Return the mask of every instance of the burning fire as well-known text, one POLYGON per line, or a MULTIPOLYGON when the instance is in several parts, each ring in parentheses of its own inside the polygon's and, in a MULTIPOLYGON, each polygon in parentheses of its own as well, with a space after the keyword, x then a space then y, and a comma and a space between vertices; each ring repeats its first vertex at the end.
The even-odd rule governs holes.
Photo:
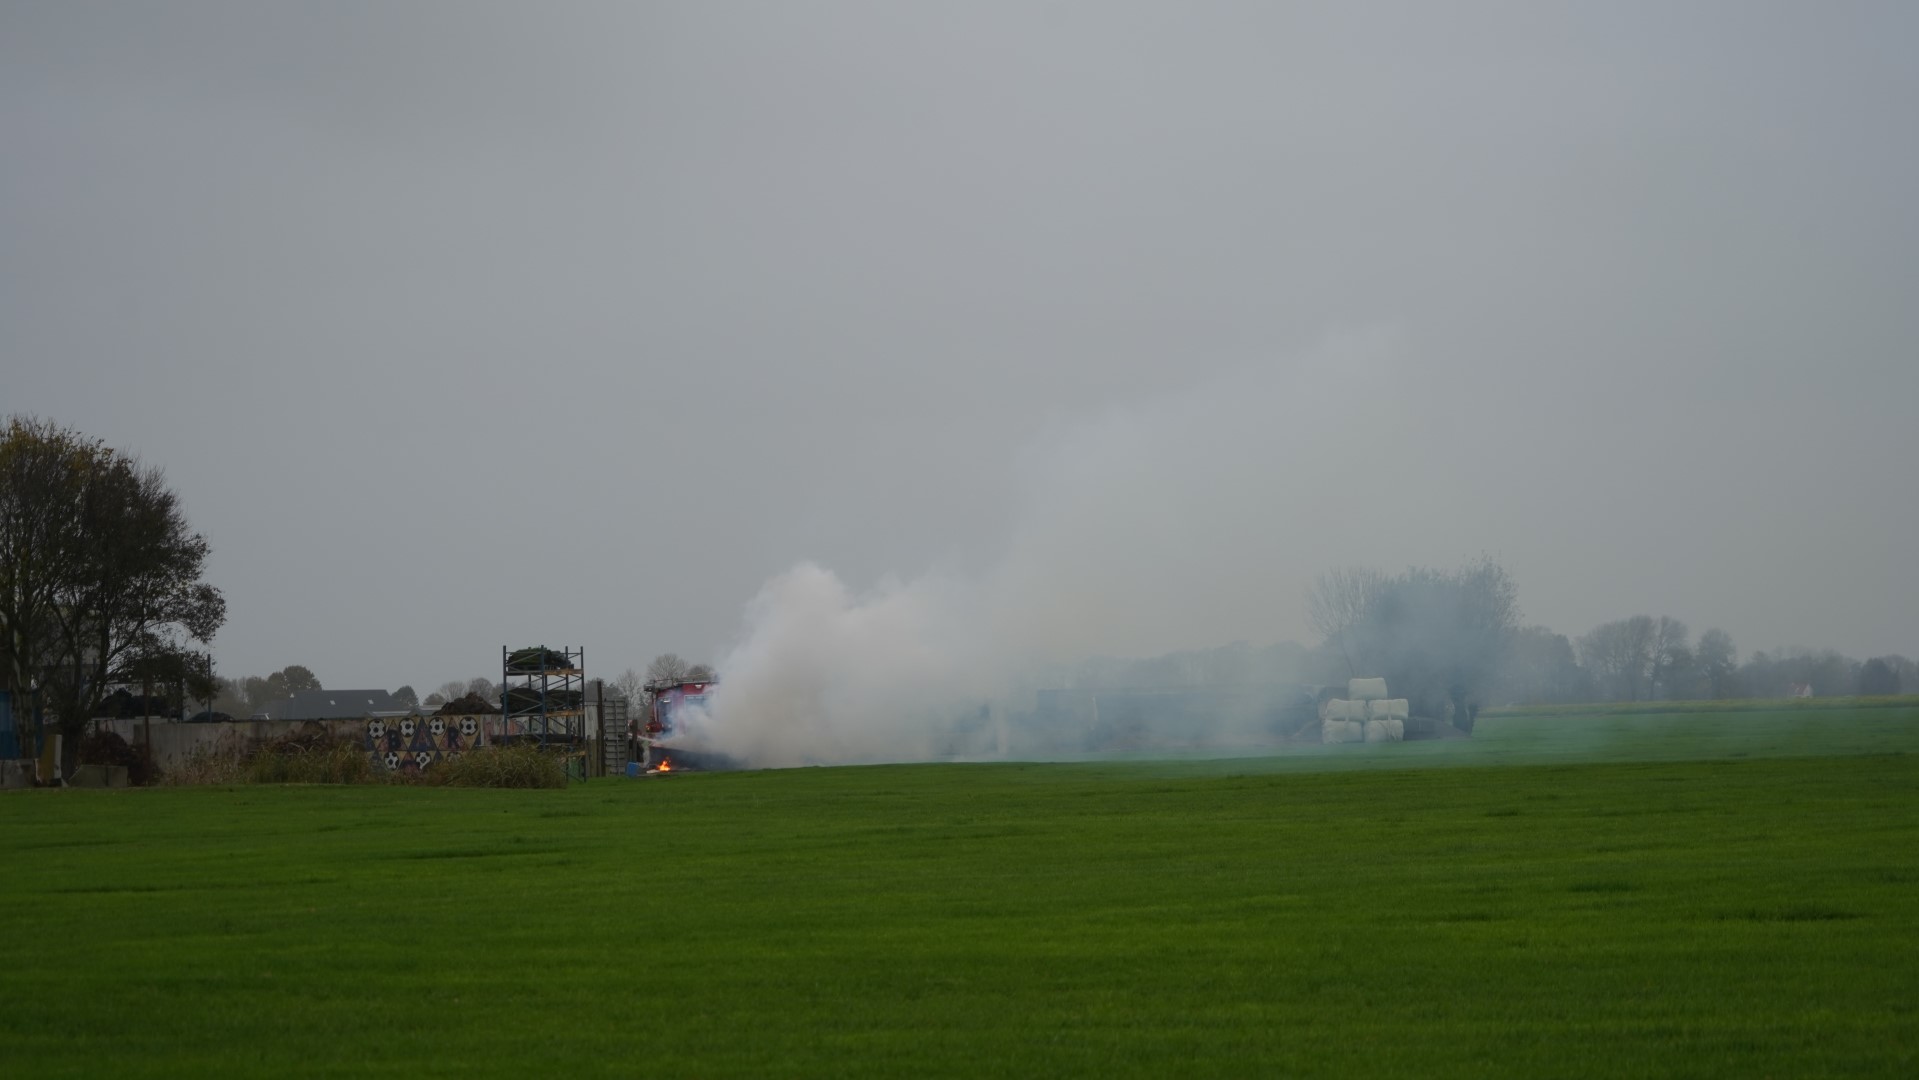
POLYGON ((670 758, 662 758, 657 767, 657 771, 662 772, 670 772, 673 768, 672 763, 670 758))

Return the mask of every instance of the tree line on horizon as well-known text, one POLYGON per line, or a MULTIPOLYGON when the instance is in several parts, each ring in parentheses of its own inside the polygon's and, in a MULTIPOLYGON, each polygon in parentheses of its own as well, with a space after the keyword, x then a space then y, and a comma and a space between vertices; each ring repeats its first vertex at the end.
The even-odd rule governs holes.
MULTIPOLYGON (((1351 676, 1384 675, 1396 695, 1416 700, 1421 713, 1469 725, 1479 709, 1491 705, 1787 697, 1800 692, 1816 696, 1889 695, 1919 690, 1919 663, 1896 654, 1857 660, 1830 649, 1797 648, 1754 652, 1742 661, 1731 635, 1712 627, 1694 637, 1684 621, 1668 616, 1635 615, 1601 624, 1575 639, 1543 625, 1520 625, 1516 587, 1502 567, 1483 558, 1451 571, 1414 567, 1395 577, 1365 568, 1343 568, 1320 575, 1308 596, 1309 619, 1322 641, 1314 648, 1287 641, 1257 650, 1243 643, 1137 659, 1091 658, 1075 666, 1064 680, 1082 688, 1245 684, 1279 679, 1335 687, 1351 676)), ((322 688, 310 669, 293 664, 278 673, 219 681, 216 711, 243 719, 298 691, 322 688)), ((714 669, 665 652, 640 670, 630 667, 604 683, 606 693, 632 701, 645 700, 649 684, 712 679, 714 669)), ((497 708, 501 688, 487 676, 445 682, 421 699, 409 684, 393 692, 401 705, 429 709, 472 695, 497 708)))
POLYGON ((1742 661, 1731 634, 1715 626, 1694 637, 1686 623, 1670 616, 1633 615, 1601 624, 1575 638, 1521 619, 1517 585, 1499 563, 1484 556, 1451 570, 1411 567, 1396 576, 1368 567, 1342 567, 1318 575, 1307 595, 1309 626, 1320 638, 1314 647, 1288 641, 1257 649, 1244 643, 1133 660, 1094 657, 1073 667, 1062 680, 1083 689, 1227 685, 1285 681, 1326 687, 1321 696, 1339 693, 1348 677, 1384 676, 1393 694, 1411 699, 1415 714, 1445 719, 1469 732, 1479 710, 1487 706, 1632 701, 1892 695, 1919 691, 1919 662, 1896 654, 1857 660, 1830 649, 1795 648, 1753 652, 1742 661))

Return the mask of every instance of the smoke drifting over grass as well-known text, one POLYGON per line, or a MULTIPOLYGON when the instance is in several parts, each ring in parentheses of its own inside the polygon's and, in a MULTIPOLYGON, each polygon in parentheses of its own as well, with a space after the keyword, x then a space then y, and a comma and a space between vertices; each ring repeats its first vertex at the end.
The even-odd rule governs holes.
POLYGON ((1415 410, 1385 390, 1393 349, 1384 335, 1367 335, 1332 343, 1301 362, 1260 366, 1160 402, 1115 410, 1059 428, 1027 451, 1017 486, 1025 491, 1024 511, 999 557, 978 573, 937 570, 857 590, 828 569, 805 561, 770 580, 746 607, 742 634, 718 665, 722 680, 709 715, 692 719, 689 735, 697 744, 753 765, 921 760, 968 752, 953 743, 954 725, 997 703, 996 727, 1008 712, 1032 709, 1032 690, 1064 666, 1093 655, 1145 655, 1236 641, 1266 642, 1302 636, 1301 595, 1312 573, 1336 561, 1395 559, 1403 539, 1391 527, 1409 499, 1353 498, 1390 482, 1399 494, 1419 491, 1420 464, 1403 451, 1403 439, 1418 438, 1415 410), (1355 405, 1364 408, 1364 429, 1353 429, 1355 405))
POLYGON ((888 760, 922 760, 937 756, 936 738, 955 706, 985 698, 996 655, 985 635, 967 583, 935 574, 911 582, 887 581, 865 594, 856 594, 830 570, 804 562, 769 581, 747 607, 744 637, 720 664, 721 680, 710 717, 695 717, 693 734, 699 744, 755 766, 888 760))

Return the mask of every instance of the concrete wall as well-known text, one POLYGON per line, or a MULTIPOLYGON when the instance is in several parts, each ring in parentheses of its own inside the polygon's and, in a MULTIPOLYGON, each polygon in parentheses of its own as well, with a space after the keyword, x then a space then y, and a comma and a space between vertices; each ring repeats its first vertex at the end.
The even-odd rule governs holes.
POLYGON ((402 718, 307 721, 262 720, 219 723, 177 723, 154 719, 150 724, 140 719, 104 719, 97 722, 103 730, 112 730, 136 748, 144 746, 151 731, 153 761, 164 771, 202 751, 240 751, 287 735, 323 730, 335 736, 357 739, 374 756, 384 760, 388 754, 406 754, 410 759, 422 752, 436 758, 446 751, 486 744, 498 736, 500 717, 483 715, 474 717, 413 717, 406 737, 401 736, 402 718), (443 736, 432 738, 434 720, 442 720, 443 736), (460 739, 462 720, 473 720, 469 734, 460 739), (459 741, 460 746, 450 746, 450 739, 459 741))
POLYGON ((310 722, 276 721, 237 721, 229 723, 181 723, 154 718, 150 722, 142 719, 104 719, 97 721, 102 730, 113 731, 135 747, 144 746, 150 729, 152 741, 152 755, 155 763, 165 770, 203 750, 243 750, 251 745, 300 731, 310 724, 340 735, 364 734, 365 720, 310 722))
MULTIPOLYGON (((150 730, 153 760, 164 773, 202 752, 237 753, 287 735, 320 731, 357 741, 374 761, 386 768, 411 773, 471 749, 496 743, 502 738, 502 719, 498 714, 467 716, 422 716, 365 718, 319 721, 254 720, 217 723, 180 723, 155 718, 149 723, 140 719, 100 719, 99 728, 115 732, 136 748, 144 747, 150 730)), ((598 714, 591 709, 586 720, 587 742, 581 746, 591 776, 604 773, 604 750, 598 738, 598 714)), ((511 734, 522 735, 525 724, 516 721, 511 734)), ((624 729, 610 734, 624 745, 624 729)))

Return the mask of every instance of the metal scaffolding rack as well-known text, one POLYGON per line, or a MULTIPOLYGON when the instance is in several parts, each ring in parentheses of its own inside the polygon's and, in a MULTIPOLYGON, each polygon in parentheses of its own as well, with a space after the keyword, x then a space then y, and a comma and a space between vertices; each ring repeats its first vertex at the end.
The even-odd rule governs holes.
POLYGON ((534 742, 543 749, 563 749, 571 756, 584 751, 587 742, 586 679, 583 648, 502 648, 501 704, 504 733, 507 739, 534 742))

